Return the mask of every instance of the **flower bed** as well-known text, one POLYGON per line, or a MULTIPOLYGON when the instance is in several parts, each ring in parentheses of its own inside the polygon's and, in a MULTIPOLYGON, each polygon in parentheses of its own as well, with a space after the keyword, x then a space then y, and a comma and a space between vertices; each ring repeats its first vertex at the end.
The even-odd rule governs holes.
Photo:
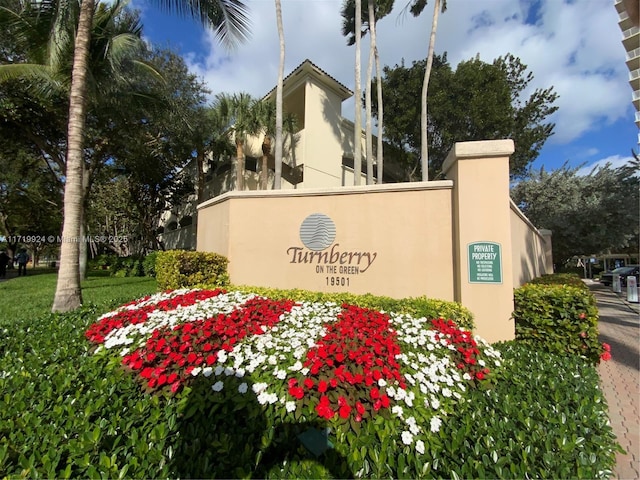
POLYGON ((194 377, 209 377, 211 401, 230 399, 220 393, 233 388, 233 396, 253 395, 260 406, 286 421, 328 421, 344 441, 339 432, 360 431, 359 424, 373 421, 381 413, 397 422, 396 441, 404 446, 412 446, 418 456, 424 453, 428 434, 437 433, 456 403, 464 400, 467 389, 489 381, 500 361, 498 352, 468 331, 460 330, 451 320, 418 318, 345 305, 274 300, 237 292, 195 290, 189 292, 167 293, 135 302, 103 316, 87 330, 87 338, 106 349, 118 351, 126 368, 137 374, 145 389, 172 394, 187 386, 194 377))

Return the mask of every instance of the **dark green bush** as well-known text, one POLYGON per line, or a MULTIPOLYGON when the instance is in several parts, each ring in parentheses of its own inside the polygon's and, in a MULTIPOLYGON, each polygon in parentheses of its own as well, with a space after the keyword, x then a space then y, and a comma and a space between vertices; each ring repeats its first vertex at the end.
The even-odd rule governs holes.
POLYGON ((596 364, 605 350, 598 340, 598 314, 595 298, 588 289, 564 285, 527 284, 514 291, 514 313, 516 340, 529 344, 534 350, 539 348, 552 353, 585 357, 596 364))
POLYGON ((229 280, 227 270, 228 260, 224 257, 215 253, 174 250, 158 252, 156 260, 156 276, 159 290, 166 290, 192 287, 201 285, 218 286, 227 285, 229 280))
POLYGON ((99 254, 95 258, 89 259, 88 264, 90 268, 95 269, 107 269, 117 261, 118 256, 114 254, 99 254))
POLYGON ((555 285, 566 285, 578 288, 585 290, 589 290, 587 285, 583 282, 579 276, 573 273, 557 273, 553 274, 549 274, 538 277, 527 283, 532 284, 555 285))
POLYGON ((111 275, 118 277, 135 277, 144 276, 143 260, 140 256, 134 255, 135 256, 117 257, 110 267, 111 275))
POLYGON ((156 277, 156 265, 157 257, 159 252, 155 251, 146 255, 142 263, 145 276, 152 277, 156 277))
POLYGON ((383 418, 364 424, 358 435, 349 432, 352 449, 345 450, 346 441, 331 435, 335 447, 317 459, 302 447, 296 436, 312 427, 323 427, 302 418, 296 424, 286 424, 246 396, 239 398, 230 387, 212 401, 211 387, 203 377, 171 398, 145 394, 134 377, 121 368, 120 358, 92 353, 83 333, 99 314, 94 308, 85 308, 68 315, 47 315, 37 321, 9 322, 0 320, 0 388, 4 394, 0 417, 0 473, 10 478, 232 478, 252 476, 262 478, 350 478, 357 474, 365 478, 601 478, 610 476, 618 447, 606 416, 606 406, 595 369, 581 358, 547 354, 516 342, 498 345, 503 357, 502 379, 490 390, 470 390, 467 400, 445 418, 440 432, 432 435, 418 465, 414 450, 388 435, 397 417, 383 418))
POLYGON ((432 454, 434 461, 434 473, 429 476, 443 478, 610 478, 615 464, 615 452, 622 452, 609 423, 605 398, 599 387, 599 377, 595 368, 582 358, 574 356, 560 356, 536 350, 520 342, 507 342, 493 346, 501 351, 504 362, 504 379, 489 391, 474 390, 456 414, 450 417, 438 434, 440 443, 432 454))
POLYGON ((280 299, 290 299, 298 301, 321 302, 334 302, 338 304, 348 304, 381 311, 408 314, 415 318, 424 317, 430 319, 444 318, 453 320, 459 327, 472 331, 475 327, 472 313, 465 307, 458 303, 424 297, 397 299, 369 294, 359 295, 347 293, 332 293, 314 292, 303 290, 284 290, 259 287, 234 286, 230 289, 246 292, 253 292, 269 298, 280 299))

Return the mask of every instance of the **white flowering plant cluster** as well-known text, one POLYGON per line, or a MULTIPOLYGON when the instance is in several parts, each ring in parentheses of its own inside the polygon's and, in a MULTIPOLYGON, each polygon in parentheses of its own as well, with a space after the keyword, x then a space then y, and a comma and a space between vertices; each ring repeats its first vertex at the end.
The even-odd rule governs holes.
MULTIPOLYGON (((209 384, 209 401, 223 412, 230 414, 239 408, 252 410, 251 418, 268 417, 268 423, 324 423, 330 430, 335 453, 345 458, 355 476, 422 475, 429 462, 429 446, 458 404, 465 401, 466 391, 489 381, 501 364, 499 352, 481 340, 445 321, 412 317, 405 314, 384 313, 328 302, 290 302, 271 322, 246 326, 247 322, 262 321, 248 306, 270 301, 254 294, 221 291, 211 296, 180 291, 181 303, 174 308, 147 311, 145 320, 134 324, 119 324, 105 335, 97 350, 107 354, 116 351, 126 367, 138 374, 148 387, 179 395, 189 395, 190 379, 209 384), (401 451, 405 460, 392 461, 401 451), (379 325, 373 331, 368 327, 376 321, 379 325), (215 319, 215 323, 207 324, 208 319, 215 319)), ((153 301, 164 301, 173 295, 166 293, 139 302, 148 310, 153 301)), ((97 324, 111 321, 109 328, 113 328, 113 312, 99 318, 97 324)))

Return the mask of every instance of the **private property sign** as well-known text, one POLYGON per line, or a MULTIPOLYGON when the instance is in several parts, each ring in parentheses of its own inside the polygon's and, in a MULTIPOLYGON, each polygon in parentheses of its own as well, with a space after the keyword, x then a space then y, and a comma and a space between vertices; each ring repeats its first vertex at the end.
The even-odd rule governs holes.
POLYGON ((495 242, 475 242, 468 244, 468 270, 470 283, 477 283, 502 284, 502 268, 501 245, 495 242))

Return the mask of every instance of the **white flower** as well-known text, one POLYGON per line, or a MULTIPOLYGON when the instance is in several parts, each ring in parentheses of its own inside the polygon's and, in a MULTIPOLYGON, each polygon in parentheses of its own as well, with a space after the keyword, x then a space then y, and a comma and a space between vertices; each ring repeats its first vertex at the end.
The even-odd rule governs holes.
POLYGON ((442 424, 442 422, 440 418, 436 416, 431 419, 430 424, 430 428, 431 432, 435 433, 439 431, 442 424))
POLYGON ((439 409, 440 405, 440 401, 437 398, 433 397, 432 396, 431 404, 434 410, 435 408, 435 410, 439 409))
POLYGON ((410 432, 406 431, 403 431, 401 435, 402 439, 402 442, 406 445, 410 445, 413 441, 413 436, 410 432))
POLYGON ((254 385, 253 383, 252 390, 255 392, 253 393, 259 394, 265 390, 268 386, 266 383, 255 383, 254 385))
POLYGON ((450 398, 452 396, 452 392, 448 387, 447 389, 446 387, 442 389, 442 393, 444 397, 450 398))
POLYGON ((239 393, 241 393, 243 394, 247 392, 248 388, 248 386, 246 382, 241 383, 238 388, 239 393))
POLYGON ((223 389, 224 385, 222 381, 217 381, 212 387, 213 390, 217 392, 221 391, 223 389))
POLYGON ((417 452, 421 454, 424 454, 425 450, 425 446, 423 441, 422 440, 418 440, 415 447, 417 452))
POLYGON ((202 371, 202 368, 200 367, 196 367, 191 371, 191 375, 195 377, 196 376, 202 371))
POLYGON ((287 401, 285 405, 286 411, 290 413, 296 410, 296 403, 293 401, 287 401))
POLYGON ((238 368, 235 372, 235 376, 238 378, 243 378, 245 374, 245 369, 241 368, 238 368))
POLYGON ((403 411, 402 407, 398 405, 394 405, 391 409, 391 412, 401 418, 403 417, 403 411))
POLYGON ((213 371, 212 367, 206 367, 202 369, 202 372, 205 377, 210 377, 213 371))
POLYGON ((387 382, 382 378, 381 377, 378 381, 378 385, 381 387, 385 387, 387 384, 387 382))
POLYGON ((223 367, 219 365, 215 367, 215 372, 214 372, 216 376, 220 376, 224 371, 224 367, 223 367))

